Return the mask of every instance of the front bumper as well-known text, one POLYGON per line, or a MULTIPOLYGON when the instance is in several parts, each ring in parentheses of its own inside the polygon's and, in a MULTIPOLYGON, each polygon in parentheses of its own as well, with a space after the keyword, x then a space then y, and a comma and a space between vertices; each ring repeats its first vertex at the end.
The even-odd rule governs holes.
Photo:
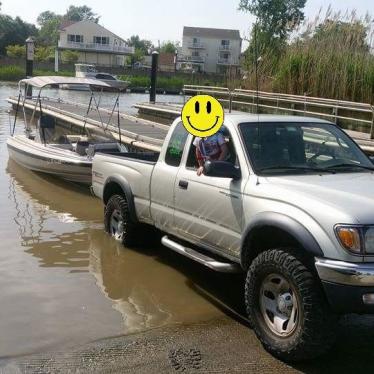
POLYGON ((315 265, 329 303, 333 310, 339 313, 374 313, 374 263, 351 263, 340 261, 316 258, 315 265))

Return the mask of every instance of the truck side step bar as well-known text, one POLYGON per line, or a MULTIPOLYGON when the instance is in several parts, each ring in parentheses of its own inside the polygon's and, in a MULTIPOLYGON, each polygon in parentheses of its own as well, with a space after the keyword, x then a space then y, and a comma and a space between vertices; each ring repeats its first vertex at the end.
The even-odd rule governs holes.
POLYGON ((172 240, 166 236, 164 236, 161 241, 162 244, 172 250, 203 265, 211 269, 219 272, 228 273, 238 273, 242 271, 241 267, 237 264, 229 262, 222 262, 215 259, 207 256, 191 248, 186 247, 172 240))

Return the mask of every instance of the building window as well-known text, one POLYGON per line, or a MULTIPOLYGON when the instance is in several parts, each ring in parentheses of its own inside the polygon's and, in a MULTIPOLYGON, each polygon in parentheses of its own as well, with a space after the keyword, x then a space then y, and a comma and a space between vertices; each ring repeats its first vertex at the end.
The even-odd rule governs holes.
POLYGON ((230 40, 221 40, 221 48, 224 49, 228 49, 226 50, 230 49, 230 40))
POLYGON ((195 57, 199 57, 200 56, 198 51, 192 51, 192 56, 195 57))
POLYGON ((93 42, 96 44, 108 45, 109 43, 109 37, 104 37, 94 36, 93 38, 93 42))
POLYGON ((81 43, 83 43, 83 35, 78 35, 68 34, 67 37, 68 42, 81 43))
POLYGON ((223 60, 228 60, 230 58, 230 54, 226 52, 221 52, 219 56, 220 59, 223 60))
POLYGON ((193 44, 197 45, 198 43, 199 45, 200 40, 197 38, 193 38, 193 44))

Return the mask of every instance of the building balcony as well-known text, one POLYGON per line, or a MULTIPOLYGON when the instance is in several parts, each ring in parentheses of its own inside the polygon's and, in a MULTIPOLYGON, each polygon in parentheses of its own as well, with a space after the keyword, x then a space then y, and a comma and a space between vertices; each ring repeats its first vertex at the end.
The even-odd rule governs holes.
POLYGON ((182 62, 199 63, 205 63, 205 57, 201 56, 197 56, 183 55, 178 55, 178 62, 182 62))
POLYGON ((219 50, 222 51, 227 51, 225 52, 229 51, 228 52, 232 50, 232 47, 229 45, 222 45, 222 43, 219 47, 219 50))
POLYGON ((231 58, 218 58, 217 63, 219 65, 239 65, 239 61, 231 58))
POLYGON ((200 42, 197 43, 191 42, 188 44, 188 48, 191 49, 205 49, 205 44, 204 44, 200 42))
POLYGON ((134 47, 122 46, 115 45, 111 44, 86 43, 58 41, 58 49, 67 49, 91 52, 96 52, 116 54, 132 54, 135 52, 134 47))

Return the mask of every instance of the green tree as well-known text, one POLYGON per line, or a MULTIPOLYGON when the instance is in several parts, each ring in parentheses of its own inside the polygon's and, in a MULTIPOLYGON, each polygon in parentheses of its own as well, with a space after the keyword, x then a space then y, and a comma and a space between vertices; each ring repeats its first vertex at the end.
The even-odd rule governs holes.
POLYGON ((286 45, 288 35, 297 27, 304 18, 304 14, 303 10, 305 6, 306 0, 240 0, 239 9, 243 11, 248 12, 256 16, 257 21, 252 30, 251 35, 249 48, 246 52, 246 56, 247 64, 253 64, 260 55, 269 59, 277 58, 286 45))
POLYGON ((303 10, 307 0, 240 0, 239 9, 250 13, 257 17, 257 24, 260 30, 276 38, 285 39, 305 17, 303 10))
POLYGON ((150 49, 154 48, 152 42, 148 40, 142 39, 137 35, 134 35, 127 39, 126 43, 131 47, 134 47, 136 51, 137 50, 140 50, 143 54, 143 56, 148 54, 150 49))
POLYGON ((161 53, 173 53, 173 55, 179 46, 179 42, 178 42, 167 41, 162 43, 160 50, 161 53))
POLYGON ((78 6, 70 5, 69 9, 68 7, 66 14, 62 17, 65 19, 73 21, 91 20, 97 23, 99 22, 100 16, 93 12, 92 8, 89 7, 85 5, 81 6, 78 6))
POLYGON ((37 18, 37 24, 41 27, 45 26, 48 22, 57 18, 61 18, 62 17, 53 12, 49 11, 45 11, 41 13, 40 13, 38 17, 37 18))
POLYGON ((30 36, 35 36, 38 31, 34 25, 24 22, 21 18, 17 17, 13 19, 12 17, 5 15, 0 15, 0 54, 5 54, 7 45, 17 45, 15 44, 24 45, 26 39, 30 36))
POLYGON ((77 62, 79 57, 79 53, 75 51, 67 50, 66 50, 62 52, 61 57, 62 61, 66 63, 73 63, 77 62))
POLYGON ((46 46, 57 45, 58 37, 59 37, 58 28, 62 20, 62 16, 53 13, 48 11, 40 14, 37 21, 40 27, 37 38, 37 44, 46 46))

